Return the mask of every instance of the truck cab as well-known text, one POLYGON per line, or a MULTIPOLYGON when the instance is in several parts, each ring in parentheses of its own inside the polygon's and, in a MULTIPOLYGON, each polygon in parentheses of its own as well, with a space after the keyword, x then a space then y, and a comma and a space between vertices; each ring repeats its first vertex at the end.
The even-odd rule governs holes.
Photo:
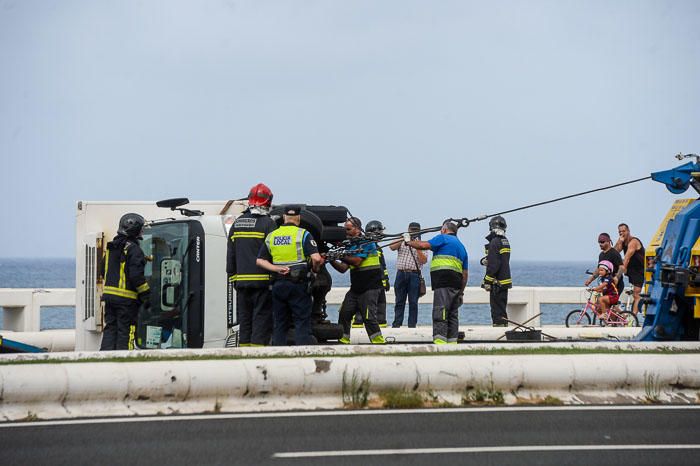
MULTIPOLYGON (((140 244, 147 259, 145 273, 150 289, 150 308, 141 308, 137 322, 135 344, 142 349, 195 348, 237 346, 235 292, 226 274, 226 255, 229 230, 234 221, 247 207, 246 201, 207 201, 191 202, 183 198, 157 202, 102 202, 82 201, 78 203, 77 225, 76 298, 76 350, 98 350, 101 340, 104 308, 101 299, 104 280, 101 269, 101 262, 107 242, 115 236, 118 219, 127 212, 137 212, 147 219, 140 244), (189 208, 182 208, 183 201, 189 208)), ((346 219, 349 211, 343 206, 302 206, 302 224, 318 241, 321 250, 344 238, 344 228, 338 224, 346 219)), ((331 289, 329 283, 316 288, 314 295, 314 332, 321 341, 340 338, 342 333, 339 327, 324 320, 325 294, 331 289)), ((270 215, 281 224, 280 208, 273 208, 270 215)))

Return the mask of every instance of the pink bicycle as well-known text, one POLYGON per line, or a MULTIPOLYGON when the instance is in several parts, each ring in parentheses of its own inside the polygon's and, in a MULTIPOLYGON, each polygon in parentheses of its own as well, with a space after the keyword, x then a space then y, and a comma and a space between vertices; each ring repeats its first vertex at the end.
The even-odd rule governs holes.
MULTIPOLYGON (((600 294, 589 289, 589 294, 584 308, 571 311, 566 317, 565 323, 567 327, 595 325, 597 317, 599 326, 611 326, 618 327, 629 326, 638 327, 639 323, 636 315, 629 311, 625 310, 620 310, 619 303, 612 306, 608 310, 606 315, 598 316, 602 311, 599 304, 597 303, 597 299, 600 294)), ((628 302, 630 294, 626 292, 628 295, 628 302)), ((628 303, 625 308, 629 307, 628 303)))

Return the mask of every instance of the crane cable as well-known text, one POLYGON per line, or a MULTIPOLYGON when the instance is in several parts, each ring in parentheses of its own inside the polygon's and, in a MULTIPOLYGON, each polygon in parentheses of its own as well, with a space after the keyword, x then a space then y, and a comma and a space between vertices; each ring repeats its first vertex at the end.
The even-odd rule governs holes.
MULTIPOLYGON (((482 215, 471 219, 465 218, 458 219, 456 218, 450 218, 446 220, 456 222, 459 227, 467 227, 471 222, 480 221, 493 217, 506 214, 528 209, 548 204, 601 191, 607 190, 650 179, 651 176, 644 177, 586 191, 528 205, 487 215, 482 215)), ((399 233, 395 234, 384 234, 380 235, 381 239, 377 239, 365 238, 369 241, 379 243, 389 241, 393 242, 402 237, 404 233, 399 233)), ((437 226, 410 232, 412 235, 440 231, 443 226, 437 226)))

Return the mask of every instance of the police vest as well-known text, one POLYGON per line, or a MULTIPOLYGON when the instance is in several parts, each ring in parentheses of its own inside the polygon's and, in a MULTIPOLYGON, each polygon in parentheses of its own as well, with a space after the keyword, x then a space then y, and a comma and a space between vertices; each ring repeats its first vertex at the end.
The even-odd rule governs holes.
POLYGON ((272 257, 272 262, 276 265, 292 266, 295 265, 306 264, 307 258, 303 249, 303 243, 304 235, 308 232, 304 229, 293 225, 283 225, 268 235, 265 241, 268 249, 272 257))
POLYGON ((105 267, 104 271, 105 283, 103 290, 103 295, 110 295, 133 300, 137 300, 140 294, 148 292, 150 288, 143 274, 145 263, 143 253, 138 245, 127 240, 122 249, 110 249, 109 244, 106 251, 105 258, 105 267), (138 276, 130 276, 135 275, 132 270, 137 270, 138 276), (138 285, 134 286, 133 282, 140 282, 138 285))

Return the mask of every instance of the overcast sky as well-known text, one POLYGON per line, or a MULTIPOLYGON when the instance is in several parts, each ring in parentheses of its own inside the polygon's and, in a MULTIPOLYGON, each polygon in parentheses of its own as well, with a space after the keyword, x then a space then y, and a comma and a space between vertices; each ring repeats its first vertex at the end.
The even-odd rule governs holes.
MULTIPOLYGON (((447 217, 477 216, 640 177, 678 165, 674 153, 700 151, 700 1, 270 1, 0 0, 0 197, 4 210, 0 231, 0 257, 73 257, 77 200, 152 200, 180 196, 203 200, 240 198, 259 180, 273 188, 276 201, 347 205, 362 220, 381 219, 390 231, 403 230, 412 219, 432 227, 447 217)), ((581 260, 597 256, 596 236, 601 230, 613 233, 621 220, 646 244, 675 198, 656 182, 645 182, 507 216, 514 259, 581 260)), ((460 233, 473 259, 481 256, 487 224, 479 221, 460 233)))

